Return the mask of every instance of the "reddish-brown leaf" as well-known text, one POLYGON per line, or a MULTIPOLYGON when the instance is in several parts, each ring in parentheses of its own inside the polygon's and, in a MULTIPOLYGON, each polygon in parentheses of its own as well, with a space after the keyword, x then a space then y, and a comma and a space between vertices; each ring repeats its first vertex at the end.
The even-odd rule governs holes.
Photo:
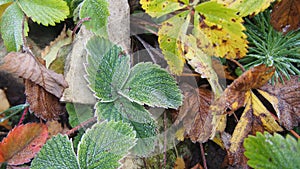
POLYGON ((182 87, 183 92, 184 90, 184 97, 185 97, 183 105, 180 107, 178 116, 176 120, 175 125, 182 121, 185 131, 193 142, 206 142, 208 138, 205 136, 209 136, 211 132, 212 124, 211 125, 212 120, 212 116, 209 112, 209 107, 213 98, 213 95, 211 91, 203 88, 200 88, 196 89, 191 86, 187 84, 183 84, 182 87))
POLYGON ((46 141, 48 136, 48 133, 46 125, 38 123, 29 123, 27 124, 18 126, 11 130, 6 138, 4 138, 0 144, 0 163, 5 162, 6 162, 11 165, 20 165, 29 162, 39 151, 46 141))
POLYGON ((300 26, 300 19, 299 21, 300 15, 300 0, 280 0, 282 1, 278 2, 277 3, 273 8, 271 15, 271 23, 276 30, 279 31, 286 33, 292 30, 295 30, 299 28, 300 26))
POLYGON ((259 90, 259 91, 273 106, 277 114, 280 124, 284 126, 287 130, 291 130, 293 127, 297 126, 300 122, 300 89, 299 76, 293 76, 292 75, 291 80, 284 80, 284 84, 282 83, 276 83, 273 87, 273 85, 268 84, 260 88, 264 91, 259 90))
POLYGON ((29 54, 25 53, 13 52, 11 52, 5 56, 3 60, 4 60, 4 64, 0 66, 0 69, 5 70, 9 72, 14 73, 21 77, 25 79, 28 79, 44 88, 47 91, 55 96, 59 98, 61 97, 64 90, 64 89, 68 87, 68 85, 63 76, 63 75, 55 73, 54 71, 48 69, 43 65, 39 62, 37 58, 29 54))
POLYGON ((29 80, 25 80, 25 92, 27 100, 27 101, 30 105, 30 110, 33 111, 36 116, 41 118, 45 120, 57 120, 59 117, 59 115, 63 114, 65 111, 64 107, 61 104, 58 98, 50 93, 48 93, 45 89, 29 80))

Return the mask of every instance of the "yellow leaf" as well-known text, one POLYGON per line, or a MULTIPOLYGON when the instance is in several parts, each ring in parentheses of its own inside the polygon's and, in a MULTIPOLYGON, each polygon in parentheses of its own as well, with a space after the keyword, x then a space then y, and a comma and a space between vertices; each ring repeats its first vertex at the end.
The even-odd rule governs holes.
POLYGON ((2 15, 7 7, 11 5, 13 2, 10 2, 0 5, 0 17, 2 17, 2 15))
POLYGON ((276 0, 224 0, 214 0, 212 1, 218 1, 216 2, 224 4, 230 8, 235 9, 239 12, 239 16, 242 17, 249 15, 255 15, 263 11, 269 7, 271 3, 275 1, 276 0))
POLYGON ((185 163, 183 159, 184 158, 177 157, 174 167, 174 169, 185 169, 185 163))
POLYGON ((283 130, 278 123, 277 123, 272 115, 255 95, 255 94, 252 93, 251 97, 253 109, 253 114, 258 117, 259 117, 266 129, 270 132, 276 132, 283 131, 283 130))

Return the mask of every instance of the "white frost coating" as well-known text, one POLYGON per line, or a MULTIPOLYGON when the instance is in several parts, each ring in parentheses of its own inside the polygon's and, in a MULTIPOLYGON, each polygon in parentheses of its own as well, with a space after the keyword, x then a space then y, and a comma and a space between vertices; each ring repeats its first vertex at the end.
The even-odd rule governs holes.
MULTIPOLYGON (((66 62, 65 75, 67 81, 69 85, 69 88, 66 88, 60 101, 77 103, 84 104, 95 104, 96 100, 91 90, 87 87, 88 83, 84 77, 85 73, 84 63, 86 63, 86 51, 84 50, 84 46, 89 38, 93 35, 82 26, 80 32, 77 34, 72 51, 69 55, 66 62)), ((122 47, 126 51, 128 52, 130 48, 130 9, 127 0, 108 0, 110 16, 108 18, 108 32, 109 40, 114 43, 122 47)))

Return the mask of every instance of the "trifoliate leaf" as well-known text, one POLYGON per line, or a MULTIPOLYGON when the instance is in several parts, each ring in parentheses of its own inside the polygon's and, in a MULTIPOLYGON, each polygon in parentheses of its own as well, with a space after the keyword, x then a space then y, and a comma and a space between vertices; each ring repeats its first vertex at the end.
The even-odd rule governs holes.
MULTIPOLYGON (((143 108, 144 107, 135 103, 130 103, 133 105, 125 105, 121 102, 125 100, 123 97, 123 99, 114 103, 102 103, 98 102, 95 107, 96 107, 96 113, 99 120, 120 121, 125 123, 129 123, 133 128, 136 133, 137 143, 131 151, 134 154, 140 156, 146 156, 154 150, 155 143, 154 145, 155 139, 153 138, 156 134, 156 129, 157 127, 155 122, 150 115, 148 111, 143 108), (134 111, 128 111, 134 109, 134 111), (120 112, 124 110, 126 112, 120 112), (141 121, 135 121, 139 119, 141 121)), ((129 100, 124 103, 130 104, 129 100)))
POLYGON ((1 34, 5 44, 7 51, 19 51, 21 46, 23 42, 23 31, 24 33, 24 37, 28 36, 29 27, 26 19, 24 19, 24 14, 16 3, 12 3, 9 7, 8 6, 2 16, 0 24, 1 28, 1 34), (24 23, 24 29, 22 32, 23 26, 22 26, 24 23))
POLYGON ((219 3, 220 3, 224 4, 230 8, 235 9, 238 11, 238 15, 241 17, 243 17, 249 15, 254 15, 258 14, 258 13, 263 11, 269 7, 271 3, 275 1, 276 0, 255 0, 257 1, 249 0, 243 0, 227 1, 227 2, 223 0, 213 0, 216 1, 219 3))
POLYGON ((53 137, 49 140, 47 142, 42 148, 41 150, 31 163, 31 168, 34 169, 48 168, 57 169, 67 168, 78 169, 80 168, 74 151, 72 143, 65 134, 65 136, 58 134, 57 136, 53 137))
POLYGON ((125 85, 122 90, 122 95, 130 100, 138 103, 142 105, 146 104, 150 106, 154 106, 166 108, 178 108, 182 103, 182 96, 176 84, 176 81, 164 70, 157 65, 150 63, 139 63, 132 68, 130 75, 125 85))
POLYGON ((185 61, 183 52, 181 52, 181 44, 183 40, 182 38, 186 33, 188 28, 190 15, 189 16, 189 11, 188 11, 178 14, 162 23, 162 25, 158 32, 158 36, 159 36, 158 40, 160 44, 160 48, 162 49, 162 53, 164 54, 164 57, 167 61, 171 71, 176 74, 181 74, 183 70, 183 68, 185 61))
POLYGON ((104 122, 96 124, 92 128, 87 130, 85 135, 82 138, 81 142, 79 144, 78 153, 78 157, 79 163, 81 168, 93 168, 110 169, 118 168, 120 165, 119 160, 123 158, 123 156, 127 154, 130 148, 135 145, 135 133, 130 125, 126 123, 110 121, 111 122, 104 122))
POLYGON ((244 21, 237 15, 237 11, 233 9, 227 8, 222 5, 215 2, 205 2, 196 6, 195 10, 201 14, 201 19, 199 27, 194 29, 200 29, 207 37, 210 41, 212 45, 213 50, 215 51, 215 55, 219 57, 234 58, 241 58, 246 55, 247 51, 247 43, 246 36, 243 32, 245 28, 242 23, 244 21))
POLYGON ((142 5, 142 7, 150 16, 155 17, 160 17, 164 15, 181 9, 186 8, 189 3, 189 1, 187 0, 141 0, 140 2, 142 5))
POLYGON ((129 61, 129 56, 123 54, 121 48, 115 45, 114 46, 107 40, 97 37, 95 37, 90 39, 86 46, 89 55, 86 67, 87 74, 87 79, 89 82, 89 87, 94 91, 96 96, 103 102, 108 102, 116 100, 119 91, 126 81, 126 80, 129 75, 129 70, 130 66, 129 61))
POLYGON ((17 0, 18 4, 26 15, 31 18, 34 22, 40 23, 46 26, 50 25, 54 26, 55 24, 60 22, 67 18, 69 14, 69 9, 66 2, 62 0, 48 0, 44 1, 38 0, 17 0))
POLYGON ((257 133, 256 136, 250 136, 244 140, 244 146, 246 150, 244 154, 249 159, 247 163, 251 167, 255 169, 285 169, 300 168, 300 158, 299 160, 300 152, 300 140, 296 141, 294 138, 289 135, 285 138, 275 132, 274 136, 266 132, 265 131, 264 135, 261 133, 257 133))
POLYGON ((86 22, 83 23, 86 27, 88 29, 95 33, 97 35, 102 37, 106 37, 108 36, 107 29, 107 19, 109 15, 108 4, 107 0, 85 0, 82 5, 80 11, 80 19, 86 18, 90 18, 90 20, 86 22))

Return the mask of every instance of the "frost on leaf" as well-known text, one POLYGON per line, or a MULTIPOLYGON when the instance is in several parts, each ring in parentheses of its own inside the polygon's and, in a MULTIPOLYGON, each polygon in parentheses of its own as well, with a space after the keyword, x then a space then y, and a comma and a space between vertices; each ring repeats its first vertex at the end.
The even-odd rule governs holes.
POLYGON ((299 17, 300 19, 300 1, 298 0, 283 0, 281 1, 276 3, 274 7, 273 8, 271 15, 271 23, 274 28, 278 31, 280 31, 286 33, 292 30, 297 30, 300 26, 300 22, 299 17))
POLYGON ((0 163, 6 162, 11 165, 18 165, 26 163, 30 161, 39 151, 46 141, 47 137, 48 137, 48 133, 46 125, 37 123, 27 123, 29 124, 21 125, 16 127, 10 131, 6 138, 4 138, 0 144, 0 163))
POLYGON ((48 69, 37 60, 37 58, 27 53, 12 52, 10 53, 4 57, 4 64, 0 66, 0 69, 3 70, 13 73, 25 79, 28 79, 44 88, 46 91, 54 95, 59 98, 61 97, 64 90, 64 89, 68 87, 68 85, 63 76, 63 75, 55 73, 54 71, 48 69))

